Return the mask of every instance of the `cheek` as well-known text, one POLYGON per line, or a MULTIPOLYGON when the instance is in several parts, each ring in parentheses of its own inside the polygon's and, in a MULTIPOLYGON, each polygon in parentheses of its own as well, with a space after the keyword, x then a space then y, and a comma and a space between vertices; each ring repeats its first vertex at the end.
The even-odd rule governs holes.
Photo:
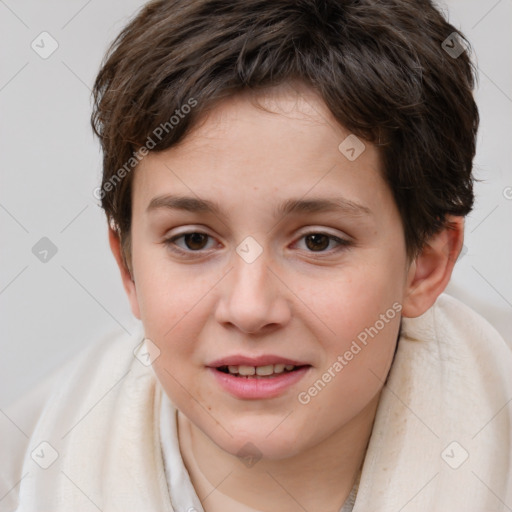
POLYGON ((202 369, 204 362, 200 358, 198 342, 201 338, 201 332, 213 307, 210 301, 213 295, 208 293, 219 279, 215 274, 204 279, 198 277, 192 266, 183 266, 178 269, 160 256, 163 251, 152 255, 150 249, 138 258, 137 293, 145 334, 160 350, 159 356, 153 364, 154 370, 167 392, 178 401, 190 399, 190 394, 201 401, 201 390, 194 380, 194 373, 202 369))
POLYGON ((137 296, 141 312, 141 318, 149 338, 149 330, 154 337, 162 340, 173 335, 175 330, 197 304, 205 293, 202 289, 209 285, 194 275, 193 266, 171 264, 166 252, 161 245, 147 242, 142 237, 141 242, 138 246, 142 250, 136 250, 134 256, 134 263, 136 270, 136 284, 137 296))
POLYGON ((339 401, 343 398, 357 408, 357 402, 363 404, 378 391, 386 377, 393 358, 399 329, 401 308, 400 267, 395 262, 395 269, 390 265, 372 264, 347 269, 321 288, 317 285, 311 308, 322 321, 318 326, 317 337, 322 340, 323 350, 320 373, 331 389, 329 400, 339 401))
MULTIPOLYGON (((315 286, 304 287, 304 293, 311 308, 322 321, 326 333, 331 333, 328 337, 332 346, 354 339, 367 328, 372 326, 384 315, 388 312, 386 319, 386 328, 396 316, 397 307, 393 308, 393 304, 400 304, 402 299, 401 290, 402 274, 398 265, 393 268, 393 264, 370 263, 363 265, 355 265, 344 270, 324 281, 316 281, 315 286), (307 290, 315 289, 315 293, 308 298, 307 290)), ((393 323, 397 324, 398 319, 393 323)))

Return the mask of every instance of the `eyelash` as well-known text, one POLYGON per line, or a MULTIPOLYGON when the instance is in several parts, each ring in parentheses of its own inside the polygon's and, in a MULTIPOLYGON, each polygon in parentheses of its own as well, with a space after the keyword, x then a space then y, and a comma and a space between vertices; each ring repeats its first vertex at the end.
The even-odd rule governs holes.
MULTIPOLYGON (((204 249, 195 251, 178 248, 174 242, 179 239, 185 237, 186 235, 199 234, 212 238, 214 238, 206 233, 199 231, 189 231, 171 237, 163 241, 164 245, 173 252, 184 255, 188 255, 196 253, 199 255, 205 251, 204 249)), ((331 241, 335 241, 338 245, 338 247, 330 251, 307 251, 313 254, 331 254, 347 248, 352 245, 350 241, 321 231, 311 231, 301 235, 300 240, 311 235, 322 235, 327 237, 331 241)))

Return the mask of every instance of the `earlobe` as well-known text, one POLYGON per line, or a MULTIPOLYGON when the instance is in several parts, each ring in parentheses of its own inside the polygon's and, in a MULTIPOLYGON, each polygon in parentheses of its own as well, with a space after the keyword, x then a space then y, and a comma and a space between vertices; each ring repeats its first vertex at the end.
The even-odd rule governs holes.
POLYGON ((427 242, 409 268, 404 296, 402 313, 404 317, 409 317, 413 318, 421 315, 431 307, 439 296, 445 289, 451 277, 454 266, 462 247, 464 235, 464 217, 446 216, 446 227, 440 232, 432 236, 427 242))
POLYGON ((117 232, 109 226, 109 244, 120 271, 123 285, 129 300, 132 312, 136 318, 141 319, 140 310, 137 296, 135 283, 130 272, 125 263, 122 253, 121 243, 117 232))

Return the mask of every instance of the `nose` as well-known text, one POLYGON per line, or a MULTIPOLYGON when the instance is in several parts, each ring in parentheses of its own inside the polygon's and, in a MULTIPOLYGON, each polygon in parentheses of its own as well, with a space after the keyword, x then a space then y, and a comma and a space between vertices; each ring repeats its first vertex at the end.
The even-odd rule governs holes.
POLYGON ((290 293, 278 271, 272 269, 269 265, 271 261, 266 256, 267 250, 263 252, 256 260, 249 263, 237 254, 234 255, 234 267, 222 284, 221 296, 216 312, 216 321, 227 326, 234 326, 244 333, 251 334, 267 332, 283 327, 291 320, 291 310, 288 298, 290 293))

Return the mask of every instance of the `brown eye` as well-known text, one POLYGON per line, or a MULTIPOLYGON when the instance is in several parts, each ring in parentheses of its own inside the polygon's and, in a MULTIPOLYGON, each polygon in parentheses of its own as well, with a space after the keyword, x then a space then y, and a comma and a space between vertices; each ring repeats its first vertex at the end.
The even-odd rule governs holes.
POLYGON ((190 233, 183 235, 185 243, 188 249, 195 250, 199 250, 203 249, 209 236, 203 233, 190 233))
POLYGON ((310 234, 305 237, 306 245, 310 250, 315 251, 322 251, 326 249, 329 245, 331 237, 327 236, 328 235, 317 233, 319 234, 310 234))
POLYGON ((172 237, 164 241, 165 246, 171 250, 178 253, 189 253, 199 252, 206 248, 209 238, 213 240, 211 236, 205 233, 199 232, 189 232, 187 233, 183 233, 172 237))
POLYGON ((310 253, 317 253, 319 256, 331 254, 341 250, 349 248, 352 244, 349 240, 338 237, 328 233, 312 231, 304 234, 300 239, 299 248, 310 253))

